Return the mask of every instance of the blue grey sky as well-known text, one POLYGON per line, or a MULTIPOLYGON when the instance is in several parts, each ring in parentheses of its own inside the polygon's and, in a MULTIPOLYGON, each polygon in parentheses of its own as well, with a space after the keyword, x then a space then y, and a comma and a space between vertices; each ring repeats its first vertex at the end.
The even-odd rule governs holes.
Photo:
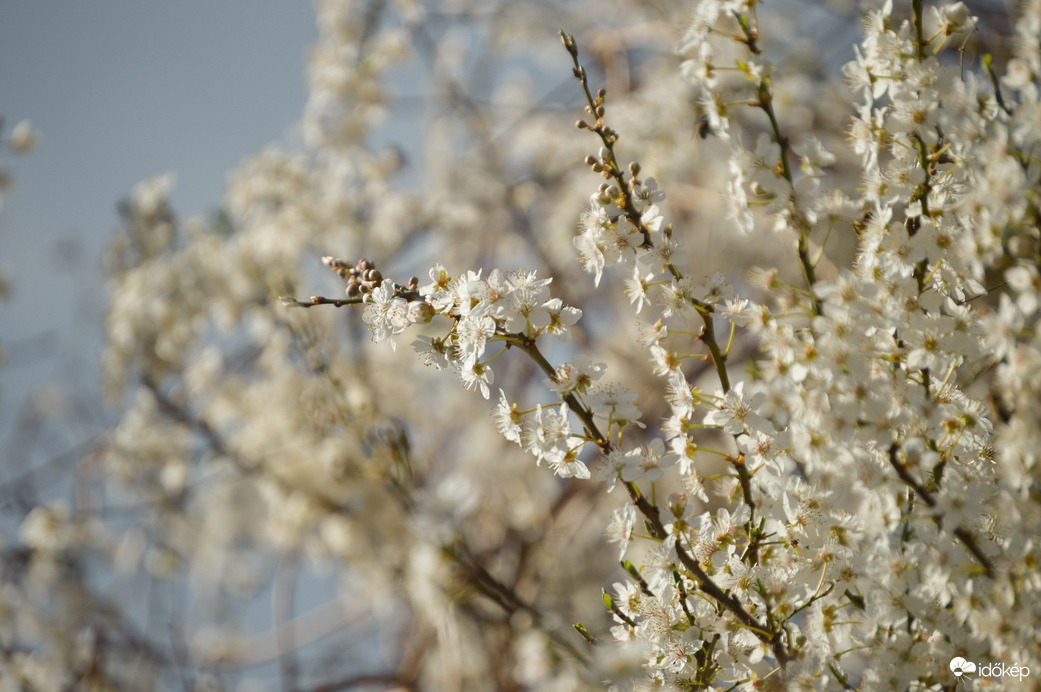
POLYGON ((0 336, 9 360, 0 373, 0 438, 5 434, 11 411, 31 385, 72 376, 96 387, 96 374, 85 372, 82 347, 96 340, 105 303, 99 261, 117 222, 115 204, 137 181, 169 171, 177 173, 174 206, 183 217, 208 212, 220 202, 226 175, 244 158, 270 142, 290 139, 306 95, 304 72, 307 53, 316 36, 312 5, 306 1, 242 0, 154 2, 135 0, 93 0, 86 2, 3 0, 0 4, 0 114, 5 118, 5 135, 18 120, 30 118, 40 133, 36 150, 27 156, 2 156, 15 181, 0 210, 0 265, 13 283, 14 295, 0 310, 0 336))

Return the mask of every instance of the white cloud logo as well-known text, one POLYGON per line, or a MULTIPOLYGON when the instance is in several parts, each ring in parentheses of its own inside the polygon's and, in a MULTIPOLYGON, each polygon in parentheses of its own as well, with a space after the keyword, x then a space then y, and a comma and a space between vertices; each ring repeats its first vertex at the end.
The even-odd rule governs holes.
POLYGON ((976 664, 961 657, 955 657, 950 662, 949 666, 956 677, 975 672, 977 668, 976 664))

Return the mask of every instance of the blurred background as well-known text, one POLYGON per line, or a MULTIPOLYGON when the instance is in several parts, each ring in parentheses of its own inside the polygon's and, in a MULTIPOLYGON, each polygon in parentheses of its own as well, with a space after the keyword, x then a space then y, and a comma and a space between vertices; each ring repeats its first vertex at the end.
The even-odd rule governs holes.
POLYGON ((4 136, 19 120, 30 119, 40 135, 32 154, 4 157, 13 181, 0 213, 0 264, 15 291, 0 311, 0 336, 7 356, 0 374, 0 445, 8 445, 15 420, 28 392, 48 380, 77 391, 98 389, 97 364, 105 302, 101 255, 118 224, 117 204, 139 181, 172 171, 177 178, 171 200, 185 216, 211 214, 220 202, 227 174, 249 154, 274 141, 293 139, 293 126, 306 99, 305 65, 317 33, 311 3, 242 0, 149 4, 121 0, 85 3, 0 3, 0 114, 4 119, 4 136))

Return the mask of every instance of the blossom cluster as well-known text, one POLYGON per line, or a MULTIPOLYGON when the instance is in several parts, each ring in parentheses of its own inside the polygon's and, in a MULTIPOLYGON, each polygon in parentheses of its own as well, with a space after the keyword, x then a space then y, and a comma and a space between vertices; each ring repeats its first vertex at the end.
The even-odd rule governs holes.
MULTIPOLYGON (((660 429, 676 454, 699 449, 694 433, 715 426, 732 437, 727 495, 740 506, 738 522, 726 508, 696 517, 684 498, 661 513, 682 520, 644 570, 655 578, 640 599, 633 583, 617 585, 620 607, 621 639, 636 637, 648 644, 647 664, 660 679, 682 684, 718 679, 738 683, 780 673, 790 687, 841 684, 894 687, 944 678, 944 662, 961 652, 1037 660, 1027 632, 1038 620, 1020 609, 1032 600, 1022 564, 1008 561, 1004 552, 1035 529, 1012 505, 1022 503, 1032 463, 1019 465, 996 444, 990 411, 967 390, 1022 344, 1010 318, 1021 328, 1037 309, 1030 301, 1020 313, 1003 295, 999 312, 978 312, 971 302, 987 296, 983 280, 1001 267, 1022 285, 1037 276, 1036 264, 994 246, 997 237, 1028 238, 1035 249, 1038 165, 1025 153, 1036 148, 1038 129, 1017 123, 1036 117, 1038 72, 995 80, 992 94, 936 57, 942 45, 972 30, 974 23, 962 3, 935 9, 929 26, 917 4, 909 21, 893 22, 890 3, 870 13, 863 48, 846 70, 855 95, 864 99, 849 134, 864 173, 860 196, 821 184, 836 157, 813 138, 793 142, 780 131, 772 109, 771 67, 760 59, 754 15, 743 6, 704 1, 680 50, 698 55, 688 69, 710 114, 709 129, 731 146, 729 204, 738 231, 753 232, 752 201, 761 202, 775 232, 791 233, 806 286, 796 291, 768 271, 760 278, 772 305, 696 286, 676 267, 671 241, 654 237, 662 222, 638 201, 647 197, 631 164, 627 190, 610 147, 592 160, 593 170, 618 182, 595 199, 582 221, 598 219, 631 243, 589 243, 592 232, 576 240, 584 264, 599 278, 605 261, 634 260, 634 274, 625 287, 639 311, 647 301, 658 319, 646 342, 657 373, 667 378, 670 411, 660 429), (726 113, 712 107, 738 100, 717 87, 709 35, 721 21, 747 44, 749 55, 736 66, 749 81, 750 105, 763 111, 772 131, 761 135, 754 151, 745 150, 726 113), (753 380, 732 385, 711 322, 718 317, 756 337, 762 356, 753 380), (672 588, 666 573, 686 564, 683 547, 696 557, 707 578, 688 569, 689 588, 711 594, 714 582, 763 619, 751 629, 737 609, 695 612, 682 588, 672 588), (851 267, 828 281, 818 280, 808 248, 840 223, 857 230, 860 245, 851 267), (992 168, 1016 171, 1007 184, 1024 185, 999 226, 979 190, 1006 184, 989 177, 992 168), (714 396, 696 392, 686 382, 682 363, 699 350, 715 364, 720 388, 714 396), (1007 638, 985 630, 975 611, 957 609, 970 594, 1016 630, 1007 638), (722 643, 726 656, 719 672, 703 664, 722 643), (736 627, 744 643, 736 655, 725 635, 736 627), (703 322, 693 353, 687 337, 699 316, 703 322), (1020 104, 1002 100, 1002 85, 1020 93, 1020 104), (902 661, 890 670, 870 666, 876 660, 902 661), (989 136, 1006 143, 1002 152, 989 149, 989 136), (867 661, 854 653, 870 641, 867 661)), ((609 147, 616 135, 603 124, 603 93, 589 99, 597 133, 609 147)), ((695 458, 680 467, 680 483, 698 488, 695 458)), ((1036 64, 1036 41, 1014 60, 1036 64)), ((1020 29, 1027 35, 1038 20, 1028 13, 1020 29)), ((632 512, 619 532, 631 531, 632 512)))
MULTIPOLYGON (((476 389, 488 400, 495 375, 490 363, 511 345, 534 352, 537 337, 546 334, 568 342, 571 327, 581 317, 581 311, 549 296, 550 279, 540 279, 535 271, 514 270, 505 274, 496 268, 484 279, 479 271, 452 277, 440 263, 429 269, 430 283, 419 287, 418 280, 411 281, 409 290, 388 279, 364 295, 364 318, 375 342, 389 341, 394 348, 394 338, 413 324, 430 322, 438 315, 451 319, 452 325, 447 335, 418 337, 412 344, 424 363, 437 369, 454 368, 466 389, 476 389), (503 349, 489 357, 484 357, 490 345, 501 344, 503 349)), ((558 409, 537 407, 531 412, 517 413, 500 388, 500 403, 495 412, 496 426, 505 437, 530 451, 540 463, 544 460, 561 477, 589 478, 589 470, 577 457, 585 440, 572 432, 565 403, 558 409)), ((621 407, 615 392, 591 386, 603 371, 603 364, 592 365, 582 358, 553 372, 546 383, 563 397, 588 397, 595 416, 618 416, 621 407)))

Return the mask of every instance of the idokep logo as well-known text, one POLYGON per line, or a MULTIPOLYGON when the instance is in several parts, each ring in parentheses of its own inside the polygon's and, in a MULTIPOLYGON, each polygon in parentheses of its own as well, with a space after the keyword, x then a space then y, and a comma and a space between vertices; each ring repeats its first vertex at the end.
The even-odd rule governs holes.
POLYGON ((1030 669, 1024 666, 1008 665, 1001 663, 994 663, 978 665, 961 657, 955 657, 950 662, 949 667, 956 677, 976 673, 980 678, 989 677, 1016 677, 1021 680, 1030 675, 1030 669))

